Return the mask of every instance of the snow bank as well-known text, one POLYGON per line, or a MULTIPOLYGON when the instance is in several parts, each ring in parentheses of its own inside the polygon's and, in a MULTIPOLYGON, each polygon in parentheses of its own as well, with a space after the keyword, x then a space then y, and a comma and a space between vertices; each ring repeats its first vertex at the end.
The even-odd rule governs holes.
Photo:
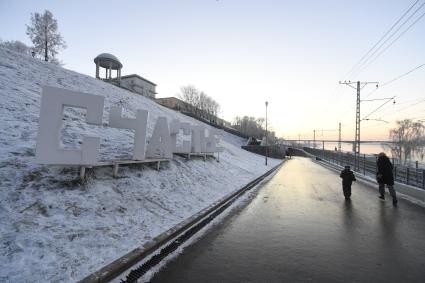
MULTIPOLYGON (((0 134, 0 281, 21 282, 65 282, 78 280, 144 243, 227 194, 239 188, 277 164, 278 160, 270 159, 269 166, 264 166, 264 158, 239 148, 245 141, 226 132, 221 144, 225 151, 220 156, 220 162, 209 160, 205 162, 200 159, 188 160, 176 157, 159 172, 147 167, 136 165, 120 169, 121 178, 113 179, 111 168, 97 168, 85 184, 79 184, 77 168, 35 165, 34 154, 42 84, 105 96, 104 120, 106 125, 108 109, 114 105, 124 106, 124 114, 132 117, 136 109, 149 110, 148 137, 151 135, 157 116, 165 116, 169 119, 175 118, 195 124, 202 123, 161 106, 146 98, 84 75, 20 54, 0 48, 0 115, 1 119, 0 134)), ((101 159, 130 158, 132 151, 132 132, 115 128, 91 126, 84 123, 84 112, 68 108, 65 112, 62 143, 69 147, 78 147, 83 133, 88 134, 92 133, 102 138, 101 159)))

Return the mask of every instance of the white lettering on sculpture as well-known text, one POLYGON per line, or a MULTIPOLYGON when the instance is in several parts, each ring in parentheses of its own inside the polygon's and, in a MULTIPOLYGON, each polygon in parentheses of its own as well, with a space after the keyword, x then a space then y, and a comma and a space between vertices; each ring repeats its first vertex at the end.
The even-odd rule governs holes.
POLYGON ((192 125, 191 128, 192 139, 191 140, 191 152, 194 153, 199 153, 204 152, 205 148, 205 128, 201 126, 197 125, 192 125))
POLYGON ((101 125, 104 105, 104 98, 101 96, 81 93, 63 89, 45 86, 42 95, 39 120, 39 127, 37 136, 36 153, 36 162, 42 164, 92 164, 97 162, 100 144, 100 138, 84 136, 81 148, 81 150, 77 150, 61 148, 60 143, 60 133, 62 126, 62 120, 64 107, 73 107, 86 109, 86 121, 88 124, 101 125))
POLYGON ((171 141, 169 128, 166 117, 159 117, 155 126, 152 136, 148 145, 147 146, 146 157, 151 158, 172 158, 171 141))
POLYGON ((184 137, 184 135, 190 135, 191 133, 190 128, 190 124, 186 122, 181 122, 177 119, 173 119, 170 124, 170 132, 171 142, 172 152, 175 153, 190 153, 191 151, 191 142, 186 140, 182 140, 182 145, 180 146, 177 145, 177 136, 180 132, 181 129, 184 137))
MULTIPOLYGON (((88 124, 102 125, 104 98, 97 95, 87 94, 47 86, 43 87, 36 147, 36 162, 41 164, 76 165, 86 165, 95 164, 98 160, 100 141, 100 137, 93 137, 83 136, 82 146, 80 150, 62 148, 60 144, 60 134, 64 109, 66 107, 70 107, 86 109, 86 115, 85 119, 88 124)), ((168 125, 166 117, 158 117, 152 136, 148 144, 146 144, 146 131, 149 111, 137 109, 136 118, 122 118, 122 107, 111 107, 109 118, 109 126, 114 127, 134 130, 133 160, 145 160, 145 158, 172 158, 172 153, 210 153, 222 151, 218 145, 222 131, 212 128, 208 130, 208 136, 205 135, 205 127, 184 122, 175 119, 168 125), (177 136, 182 133, 181 143, 177 144, 177 136)))
POLYGON ((217 129, 213 129, 211 127, 208 131, 208 135, 209 136, 205 137, 205 152, 210 153, 212 153, 222 151, 222 148, 217 147, 218 144, 220 140, 220 139, 217 137, 221 135, 221 131, 217 129))
POLYGON ((144 160, 145 158, 146 136, 146 132, 148 116, 148 111, 144 110, 137 110, 136 118, 122 118, 122 107, 112 106, 110 111, 109 120, 109 126, 116 128, 130 129, 134 130, 133 156, 133 160, 144 160))

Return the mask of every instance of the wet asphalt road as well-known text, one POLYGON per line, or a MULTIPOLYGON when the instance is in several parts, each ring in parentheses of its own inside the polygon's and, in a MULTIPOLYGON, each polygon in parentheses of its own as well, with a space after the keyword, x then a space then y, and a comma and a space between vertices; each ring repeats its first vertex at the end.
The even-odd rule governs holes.
POLYGON ((186 248, 182 254, 170 262, 153 277, 150 282, 333 282, 425 282, 425 209, 401 199, 397 208, 393 207, 389 194, 385 203, 377 198, 378 192, 361 184, 354 184, 352 190, 353 194, 351 203, 346 203, 343 197, 339 175, 303 158, 295 158, 286 162, 276 175, 262 188, 251 202, 228 217, 197 242, 186 248))

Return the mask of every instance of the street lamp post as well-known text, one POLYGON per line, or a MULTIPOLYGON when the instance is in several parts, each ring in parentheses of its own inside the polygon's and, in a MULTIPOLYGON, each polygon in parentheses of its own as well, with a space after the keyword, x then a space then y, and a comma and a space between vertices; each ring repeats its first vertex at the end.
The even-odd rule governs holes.
POLYGON ((265 164, 267 167, 267 163, 268 147, 268 139, 267 135, 268 137, 267 130, 267 111, 268 103, 266 100, 265 104, 266 108, 266 132, 265 139, 266 143, 265 148, 266 146, 265 153, 265 164))

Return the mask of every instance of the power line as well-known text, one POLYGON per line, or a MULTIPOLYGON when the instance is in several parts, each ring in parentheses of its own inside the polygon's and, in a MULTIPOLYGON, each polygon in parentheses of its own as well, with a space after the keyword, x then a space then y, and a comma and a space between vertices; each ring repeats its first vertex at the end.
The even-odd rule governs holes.
POLYGON ((366 129, 379 127, 388 126, 388 123, 383 122, 379 122, 381 123, 373 125, 363 127, 363 129, 366 129))
MULTIPOLYGON (((400 38, 412 27, 425 15, 425 13, 420 16, 404 30, 388 45, 384 47, 384 45, 398 33, 404 25, 410 21, 417 12, 421 10, 425 4, 423 3, 405 20, 403 22, 388 38, 386 38, 394 29, 409 13, 413 8, 420 0, 416 0, 403 14, 391 27, 363 56, 350 70, 346 75, 347 76, 353 73, 357 70, 357 74, 359 74, 363 71, 369 66, 380 56, 387 50, 400 38), (378 52, 379 52, 374 58, 372 57, 378 52), (384 50, 380 50, 383 46, 384 50)), ((422 64, 409 71, 398 76, 384 83, 382 86, 388 85, 396 81, 420 68, 424 66, 425 64, 422 64)), ((391 100, 390 99, 362 119, 365 119, 377 111, 391 100)), ((374 92, 374 90, 367 95, 368 96, 374 92)), ((334 92, 336 92, 336 88, 334 92)))
POLYGON ((400 112, 410 108, 417 105, 418 104, 425 102, 425 99, 418 102, 414 102, 416 103, 411 104, 408 106, 399 110, 400 112))
POLYGON ((402 78, 419 69, 425 66, 425 64, 422 64, 400 75, 395 77, 392 79, 388 81, 383 83, 380 87, 373 90, 364 97, 366 97, 370 96, 372 94, 383 87, 395 82, 396 81, 402 78))
POLYGON ((364 117, 362 118, 365 119, 366 119, 371 115, 377 111, 389 102, 395 98, 395 96, 391 98, 387 98, 389 99, 374 110, 368 114, 364 117))
MULTIPOLYGON (((425 102, 425 100, 422 101, 418 102, 416 102, 406 107, 401 110, 395 111, 398 112, 398 113, 397 117, 400 115, 400 112, 402 112, 408 109, 421 103, 425 102)), ((424 113, 424 111, 420 111, 420 112, 411 113, 409 114, 405 114, 404 117, 408 117, 407 118, 412 115, 416 115, 424 113)), ((381 119, 383 117, 387 117, 389 115, 394 115, 394 113, 392 113, 388 112, 381 115, 381 119)), ((399 120, 398 118, 394 118, 392 121, 393 122, 397 121, 395 120, 399 120)), ((403 104, 403 102, 401 103, 397 103, 399 106, 399 104, 403 104)), ((411 102, 412 100, 408 101, 411 102)), ((405 101, 404 103, 406 103, 405 101)))
MULTIPOLYGON (((363 60, 368 57, 368 56, 384 39, 400 22, 413 8, 419 1, 420 0, 416 0, 402 15, 390 28, 363 56, 350 70, 344 77, 346 77, 350 74, 360 65, 364 64, 363 60)), ((410 20, 413 15, 414 15, 423 7, 425 3, 423 3, 419 8, 415 10, 413 14, 409 16, 409 18, 405 21, 403 23, 384 43, 384 44, 395 35, 406 22, 410 20)), ((380 48, 383 44, 381 44, 374 52, 371 56, 373 56, 380 48)), ((347 114, 348 108, 347 111, 343 112, 342 116, 345 116, 347 114)), ((334 92, 335 94, 340 84, 335 88, 334 92)), ((375 88, 375 90, 369 93, 366 97, 372 93, 377 90, 375 88)), ((400 76, 401 77, 408 74, 409 72, 400 76)), ((392 82, 386 82, 384 85, 391 83, 392 82)), ((369 58, 365 60, 369 60, 369 58)))
POLYGON ((420 110, 422 111, 411 113, 409 114, 412 115, 417 115, 421 114, 424 115, 425 114, 424 110, 420 110))
MULTIPOLYGON (((375 62, 377 58, 378 58, 387 50, 412 27, 420 20, 425 16, 425 12, 421 15, 412 23, 401 33, 388 45, 379 53, 360 70, 355 74, 358 75, 362 72, 374 62, 375 62)), ((415 11, 415 13, 421 8, 425 5, 425 1, 420 7, 419 9, 415 11)))
POLYGON ((352 74, 354 71, 363 61, 382 41, 397 25, 411 10, 419 1, 420 0, 416 0, 403 14, 390 28, 364 55, 361 58, 350 70, 344 77, 345 78, 352 74))
POLYGON ((421 101, 423 98, 423 97, 420 98, 412 99, 401 102, 396 103, 399 105, 401 105, 414 102, 416 103, 421 101))
POLYGON ((384 83, 379 87, 383 88, 382 87, 392 83, 396 81, 413 72, 423 67, 424 65, 425 67, 425 64, 422 64, 418 66, 401 75, 399 75, 399 76, 392 79, 384 83))

